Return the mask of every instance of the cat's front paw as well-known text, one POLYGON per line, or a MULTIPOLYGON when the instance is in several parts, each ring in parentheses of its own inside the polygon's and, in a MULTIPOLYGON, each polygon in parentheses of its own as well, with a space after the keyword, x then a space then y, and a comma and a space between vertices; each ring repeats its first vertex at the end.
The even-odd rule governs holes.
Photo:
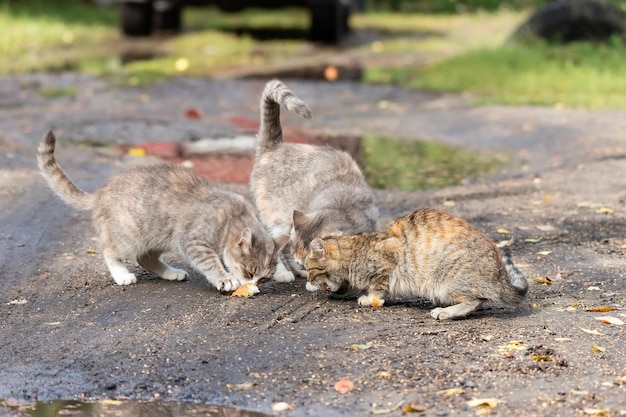
POLYGON ((237 279, 233 278, 223 278, 225 279, 218 280, 216 284, 216 288, 221 292, 230 292, 236 290, 241 284, 237 279))
POLYGON ((358 298, 358 304, 362 306, 371 306, 376 308, 384 306, 383 305, 385 300, 375 295, 364 295, 358 298))
POLYGON ((448 311, 444 308, 437 307, 439 308, 434 308, 430 313, 433 318, 439 320, 446 320, 450 318, 450 315, 448 311))
POLYGON ((168 280, 175 281, 181 281, 187 279, 188 275, 189 274, 185 271, 181 269, 173 268, 171 268, 167 270, 161 275, 161 278, 168 280))
POLYGON ((127 285, 133 284, 137 282, 137 277, 133 274, 129 272, 124 272, 113 275, 113 277, 116 283, 117 284, 122 286, 127 285))
POLYGON ((275 272, 272 279, 277 282, 291 282, 295 281, 295 277, 293 273, 287 268, 285 266, 282 261, 279 260, 277 263, 275 272))

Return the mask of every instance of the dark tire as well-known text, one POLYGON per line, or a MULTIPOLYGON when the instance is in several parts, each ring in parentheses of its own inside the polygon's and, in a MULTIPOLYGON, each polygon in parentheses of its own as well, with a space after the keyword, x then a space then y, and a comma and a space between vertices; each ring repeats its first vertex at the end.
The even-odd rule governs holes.
POLYGON ((338 44, 346 37, 349 32, 349 26, 348 22, 350 10, 348 6, 342 5, 335 2, 330 3, 313 5, 310 10, 311 16, 311 21, 310 36, 311 40, 332 44, 338 44))
POLYGON ((616 35, 626 41, 626 13, 620 8, 612 4, 598 0, 564 0, 546 5, 535 12, 525 23, 520 26, 512 36, 512 41, 525 41, 539 38, 559 42, 568 42, 584 40, 602 41, 616 35))
POLYGON ((157 10, 154 11, 153 22, 153 30, 160 32, 164 32, 177 33, 181 31, 182 27, 182 9, 180 5, 177 5, 161 11, 157 10))
POLYGON ((152 4, 148 2, 143 3, 125 2, 121 4, 120 15, 120 21, 122 33, 127 36, 136 37, 148 36, 152 33, 153 13, 152 4))

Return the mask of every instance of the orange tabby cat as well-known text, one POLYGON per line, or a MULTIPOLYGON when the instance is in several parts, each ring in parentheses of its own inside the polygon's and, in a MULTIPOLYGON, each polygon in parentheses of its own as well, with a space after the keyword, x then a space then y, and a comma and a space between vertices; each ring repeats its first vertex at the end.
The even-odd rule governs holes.
POLYGON ((528 285, 522 274, 513 264, 507 252, 503 255, 490 238, 460 218, 441 210, 417 210, 398 219, 384 232, 369 232, 351 236, 337 236, 313 239, 304 263, 308 271, 308 282, 335 293, 346 283, 357 290, 367 290, 367 294, 358 298, 359 305, 383 306, 385 294, 395 297, 420 296, 429 297, 437 307, 430 312, 433 318, 441 320, 465 317, 479 308, 487 301, 511 305, 520 303, 526 296, 528 285))

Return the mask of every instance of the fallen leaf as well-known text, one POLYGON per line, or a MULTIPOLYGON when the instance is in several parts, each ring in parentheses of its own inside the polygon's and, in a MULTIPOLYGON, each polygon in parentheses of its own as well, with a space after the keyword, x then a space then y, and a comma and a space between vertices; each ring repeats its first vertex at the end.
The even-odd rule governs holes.
POLYGON ((405 413, 416 412, 420 413, 424 412, 428 409, 426 406, 415 401, 412 401, 402 407, 402 411, 405 413))
POLYGON ((621 376, 623 377, 618 378, 618 382, 622 383, 626 383, 626 376, 621 376))
POLYGON ((92 249, 88 249, 87 248, 86 253, 91 254, 95 254, 97 253, 96 250, 92 249))
POLYGON ((238 391, 244 391, 252 388, 253 387, 258 385, 258 382, 254 381, 250 382, 248 382, 237 384, 227 384, 227 387, 229 391, 237 392, 238 391))
POLYGON ((203 113, 201 109, 197 108, 188 108, 185 112, 185 116, 190 119, 199 119, 202 117, 203 113))
POLYGON ((596 335, 600 335, 603 333, 601 333, 596 330, 592 330, 580 327, 579 327, 581 330, 589 334, 596 335))
POLYGON ((596 320, 602 321, 603 323, 608 324, 621 326, 625 324, 624 321, 621 320, 617 318, 610 316, 604 316, 600 317, 596 317, 596 320))
POLYGON ((532 361, 539 362, 553 361, 553 358, 547 355, 538 355, 533 357, 532 356, 532 361))
POLYGON ((554 226, 546 224, 547 225, 537 225, 536 228, 541 231, 544 232, 548 232, 555 231, 556 229, 554 226))
POLYGON ((536 253, 539 255, 546 256, 552 253, 552 251, 550 250, 543 250, 545 251, 540 251, 536 253))
POLYGON ((356 350, 356 351, 369 349, 370 347, 371 349, 372 345, 371 343, 366 343, 368 344, 353 344, 349 346, 349 349, 356 350))
POLYGON ((237 297, 248 298, 256 294, 260 293, 260 291, 257 285, 250 283, 242 285, 235 290, 231 295, 231 297, 237 297))
POLYGON ((512 245, 514 241, 514 237, 512 235, 511 239, 507 240, 500 241, 495 245, 499 248, 503 248, 512 245))
POLYGON ((273 403, 271 406, 273 411, 278 412, 290 410, 293 410, 293 406, 285 402, 276 402, 278 403, 273 403))
POLYGON ((324 70, 324 78, 328 81, 332 82, 337 80, 339 77, 339 71, 336 66, 328 65, 324 70))
POLYGON ((504 402, 504 401, 494 398, 485 398, 481 399, 474 399, 467 402, 467 405, 471 407, 488 407, 493 408, 497 406, 499 404, 504 402))
POLYGON ((510 231, 506 229, 502 228, 498 228, 496 231, 498 232, 496 233, 503 234, 510 234, 510 231))
POLYGON ((455 395, 459 395, 464 393, 464 390, 460 388, 449 388, 451 389, 441 390, 436 393, 442 394, 447 397, 449 397, 455 395))
POLYGON ((10 301, 5 304, 10 305, 23 305, 27 303, 27 300, 23 298, 19 298, 10 301))
POLYGON ((334 388, 335 390, 341 394, 346 394, 354 389, 354 385, 353 382, 347 379, 343 379, 335 383, 334 388))
POLYGON ((613 213, 613 209, 609 207, 605 206, 604 206, 594 211, 597 213, 604 214, 608 214, 613 213))
POLYGON ((591 286, 587 288, 587 291, 600 291, 600 288, 596 286, 591 286))
POLYGON ((605 352, 605 348, 597 346, 598 345, 594 345, 593 347, 593 351, 596 352, 600 353, 605 352))
POLYGON ((508 350, 519 351, 528 349, 522 344, 525 343, 521 340, 512 340, 514 341, 510 341, 505 345, 501 345, 497 348, 501 351, 506 351, 508 350))
POLYGON ((382 372, 378 372, 377 377, 380 379, 388 380, 391 379, 391 373, 386 371, 380 371, 382 372))
POLYGON ((185 71, 189 68, 190 64, 189 60, 186 58, 180 58, 176 60, 174 65, 176 70, 180 72, 184 72, 185 71))
POLYGON ((536 283, 550 285, 552 284, 552 280, 548 277, 538 277, 534 278, 534 280, 536 283))
POLYGON ((621 247, 621 249, 626 249, 626 244, 622 244, 621 247))
POLYGON ((133 156, 145 156, 146 154, 146 150, 142 148, 133 147, 131 147, 127 149, 127 154, 133 156))
POLYGON ((405 401, 401 401, 394 406, 390 408, 380 408, 373 406, 371 412, 372 414, 377 415, 388 414, 393 412, 397 410, 401 407, 404 402, 405 401))
POLYGON ((456 202, 452 200, 445 200, 443 203, 444 207, 445 206, 451 207, 456 205, 456 202))
POLYGON ((537 243, 541 241, 543 239, 540 237, 538 238, 528 238, 524 239, 525 242, 532 243, 537 243))
POLYGON ((607 410, 603 409, 589 408, 583 408, 583 412, 586 414, 591 415, 605 415, 607 414, 607 410))

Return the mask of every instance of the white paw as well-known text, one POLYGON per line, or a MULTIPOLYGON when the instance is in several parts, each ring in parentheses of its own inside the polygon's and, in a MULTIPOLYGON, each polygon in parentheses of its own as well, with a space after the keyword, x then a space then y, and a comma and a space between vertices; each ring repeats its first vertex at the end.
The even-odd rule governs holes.
POLYGON ((449 318, 449 315, 447 311, 443 308, 437 307, 439 308, 434 308, 430 313, 433 318, 439 320, 445 320, 449 318))
POLYGON ((224 279, 218 280, 216 284, 215 285, 218 290, 222 292, 229 292, 233 291, 238 288, 241 284, 240 283, 237 279, 233 278, 226 278, 224 279))
POLYGON ((375 295, 364 295, 358 298, 358 304, 362 306, 371 306, 376 308, 384 306, 383 305, 385 300, 375 295))
POLYGON ((287 270, 279 271, 277 270, 273 277, 273 280, 279 282, 293 282, 295 281, 295 277, 293 273, 287 270))
POLYGON ((116 273, 113 277, 113 278, 118 285, 128 285, 133 284, 137 282, 137 277, 133 274, 129 272, 124 272, 122 273, 116 273))
POLYGON ((310 282, 307 282, 305 287, 307 291, 314 292, 320 291, 321 289, 318 285, 310 282))
POLYGON ((167 270, 161 275, 161 278, 168 280, 175 281, 180 281, 184 280, 188 277, 188 273, 185 271, 181 269, 173 268, 171 268, 167 270))

